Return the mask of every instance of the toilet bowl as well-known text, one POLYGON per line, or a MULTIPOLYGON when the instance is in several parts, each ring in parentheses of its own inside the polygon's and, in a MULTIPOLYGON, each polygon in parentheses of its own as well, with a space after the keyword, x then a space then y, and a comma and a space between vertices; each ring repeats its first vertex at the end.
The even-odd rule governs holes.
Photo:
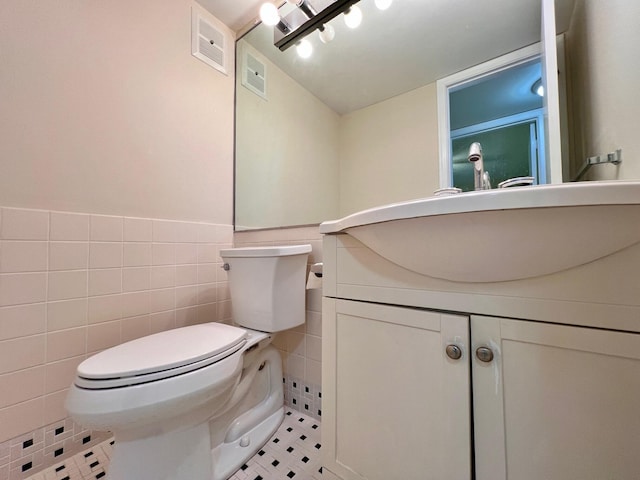
POLYGON ((111 480, 224 480, 260 449, 282 422, 284 404, 281 357, 271 343, 272 333, 304 323, 304 286, 307 256, 311 246, 297 246, 221 250, 228 272, 234 321, 241 327, 212 322, 174 329, 134 340, 96 354, 79 365, 76 377, 67 397, 66 407, 73 419, 87 429, 113 431, 115 444, 107 476, 111 480))

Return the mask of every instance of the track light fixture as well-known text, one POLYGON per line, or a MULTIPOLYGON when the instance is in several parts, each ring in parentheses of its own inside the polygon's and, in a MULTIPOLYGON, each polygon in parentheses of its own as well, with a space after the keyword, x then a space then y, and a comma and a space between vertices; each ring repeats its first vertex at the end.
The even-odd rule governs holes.
POLYGON ((317 12, 308 0, 287 0, 287 4, 288 3, 295 6, 301 10, 308 19, 310 19, 317 15, 317 12))
POLYGON ((260 12, 260 19, 267 25, 277 26, 274 30, 274 43, 276 47, 283 51, 297 44, 312 32, 318 29, 321 42, 326 43, 335 37, 335 31, 328 23, 337 16, 345 12, 355 5, 359 0, 285 0, 289 4, 297 7, 286 15, 281 17, 275 4, 270 1, 262 5, 260 12))
MULTIPOLYGON (((300 57, 307 58, 311 55, 312 45, 305 37, 317 29, 318 35, 322 43, 329 43, 335 36, 335 29, 328 23, 338 15, 343 14, 346 25, 350 28, 355 28, 360 25, 363 15, 357 4, 359 0, 286 0, 286 4, 296 7, 284 16, 280 15, 278 7, 272 2, 276 0, 270 0, 260 8, 260 18, 264 24, 277 27, 274 30, 274 45, 282 51, 295 45, 300 57)), ((378 9, 385 10, 392 4, 393 0, 374 0, 378 9)))

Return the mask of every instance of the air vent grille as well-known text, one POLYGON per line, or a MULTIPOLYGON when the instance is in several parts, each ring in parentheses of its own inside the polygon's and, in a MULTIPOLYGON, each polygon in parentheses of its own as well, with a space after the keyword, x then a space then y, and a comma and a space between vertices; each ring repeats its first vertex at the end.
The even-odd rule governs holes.
POLYGON ((223 31, 215 26, 206 19, 197 11, 193 8, 192 13, 192 55, 223 73, 227 75, 227 39, 223 31))
POLYGON ((203 55, 208 59, 212 61, 216 65, 221 67, 224 66, 224 53, 222 49, 215 44, 205 38, 199 37, 199 53, 203 55))
POLYGON ((250 53, 245 50, 243 57, 243 70, 242 85, 254 93, 267 100, 266 65, 250 53))

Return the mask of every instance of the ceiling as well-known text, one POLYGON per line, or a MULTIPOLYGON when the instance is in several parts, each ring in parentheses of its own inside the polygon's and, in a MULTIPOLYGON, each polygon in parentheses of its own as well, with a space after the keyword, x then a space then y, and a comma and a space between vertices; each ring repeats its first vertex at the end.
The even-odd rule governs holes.
MULTIPOLYGON (((315 48, 312 57, 305 60, 299 59, 293 47, 281 53, 273 44, 273 29, 260 24, 244 38, 281 69, 339 114, 345 114, 420 87, 457 72, 536 42, 540 39, 540 0, 396 0, 388 10, 380 11, 375 8, 373 0, 361 0, 358 4, 365 14, 362 24, 358 29, 349 30, 339 16, 330 22, 336 32, 336 38, 328 44, 321 44, 315 31, 307 37, 315 48)), ((199 0, 202 5, 231 28, 238 31, 254 20, 263 0, 199 0)), ((575 0, 556 0, 557 30, 561 33, 567 29, 575 0)))
POLYGON ((226 25, 236 32, 242 29, 243 27, 257 18, 260 6, 266 0, 197 0, 201 5, 226 25))
POLYGON ((538 60, 507 69, 483 78, 479 81, 466 84, 461 88, 450 90, 449 98, 450 118, 450 129, 454 130, 473 125, 477 125, 488 121, 538 109, 543 108, 543 99, 532 90, 533 85, 541 78, 542 72, 541 64, 538 60))

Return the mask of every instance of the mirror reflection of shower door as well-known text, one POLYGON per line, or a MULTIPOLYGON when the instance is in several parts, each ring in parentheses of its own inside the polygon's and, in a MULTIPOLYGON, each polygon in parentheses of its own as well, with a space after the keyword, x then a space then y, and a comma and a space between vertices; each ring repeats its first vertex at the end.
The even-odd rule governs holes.
POLYGON ((474 142, 478 142, 482 145, 484 161, 484 169, 489 172, 493 189, 502 181, 512 178, 526 176, 531 176, 535 179, 534 183, 544 183, 544 164, 540 161, 538 135, 540 125, 537 119, 527 121, 469 133, 452 133, 453 186, 460 188, 464 191, 474 190, 473 166, 468 160, 469 146, 474 142))

